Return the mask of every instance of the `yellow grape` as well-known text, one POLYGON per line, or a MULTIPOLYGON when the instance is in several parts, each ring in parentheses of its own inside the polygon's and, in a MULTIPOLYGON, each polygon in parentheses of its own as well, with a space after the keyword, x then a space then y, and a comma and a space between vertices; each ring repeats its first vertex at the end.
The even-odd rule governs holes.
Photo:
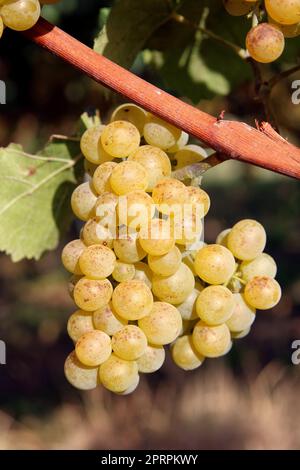
POLYGON ((38 0, 17 0, 15 1, 9 1, 4 4, 1 8, 1 15, 4 25, 14 30, 19 31, 23 31, 31 28, 35 25, 39 18, 41 12, 40 5, 38 0))
POLYGON ((138 367, 136 361, 130 361, 124 360, 118 357, 113 353, 106 362, 102 363, 99 369, 99 375, 101 384, 106 388, 111 391, 117 393, 125 392, 127 390, 138 380, 138 367))
POLYGON ((186 335, 176 339, 176 340, 172 346, 171 351, 173 360, 177 366, 184 370, 188 371, 189 370, 193 370, 201 366, 205 359, 205 357, 198 352, 195 347, 193 343, 192 336, 190 335, 186 335))
POLYGON ((68 333, 70 337, 74 342, 78 341, 81 336, 86 333, 93 330, 94 328, 93 322, 93 318, 91 312, 87 312, 82 310, 78 310, 73 313, 70 317, 68 321, 67 328, 68 333))
POLYGON ((189 144, 191 145, 187 145, 181 149, 175 154, 174 158, 176 162, 175 170, 197 163, 201 161, 208 156, 206 151, 201 147, 199 145, 189 144))
POLYGON ((245 299, 249 305, 255 308, 260 310, 264 310, 272 308, 278 304, 281 298, 281 290, 280 286, 276 280, 270 277, 266 276, 256 276, 247 283, 245 289, 244 293, 245 299))
POLYGON ((234 273, 235 269, 235 261, 231 252, 225 247, 221 245, 213 244, 202 247, 197 253, 195 260, 195 269, 199 277, 207 283, 215 285, 222 284, 228 281, 234 273))
POLYGON ((79 239, 77 239, 68 243, 63 249, 61 257, 64 266, 66 270, 74 274, 79 275, 83 275, 79 265, 79 258, 86 248, 85 244, 79 239))
POLYGON ((137 359, 137 363, 139 372, 144 373, 153 373, 161 368, 165 360, 165 350, 163 346, 148 345, 143 355, 137 359))
POLYGON ((153 201, 151 197, 144 191, 138 190, 130 192, 124 196, 119 198, 119 202, 117 206, 117 213, 120 226, 121 225, 125 225, 129 227, 130 231, 137 231, 142 227, 147 225, 150 221, 154 215, 155 211, 155 206, 153 201))
POLYGON ((87 182, 78 186, 73 192, 71 198, 71 206, 73 211, 77 218, 81 220, 86 221, 93 215, 94 208, 97 200, 97 196, 91 183, 87 182))
POLYGON ((241 260, 251 260, 255 258, 262 253, 265 247, 266 243, 266 233, 264 227, 258 222, 254 220, 249 219, 245 219, 240 221, 234 225, 230 232, 228 236, 228 247, 235 257, 241 260))
POLYGON ((125 103, 116 108, 112 114, 110 121, 112 122, 117 121, 127 121, 134 125, 138 130, 141 135, 142 135, 147 116, 147 112, 143 109, 135 104, 129 103, 125 103))
POLYGON ((277 266, 273 258, 269 255, 265 253, 262 253, 252 260, 248 261, 243 261, 240 266, 239 270, 243 279, 247 282, 256 276, 268 276, 275 279, 277 272, 277 266))
POLYGON ((178 245, 191 245, 199 241, 201 236, 203 226, 201 221, 203 216, 202 209, 201 207, 201 212, 195 213, 195 207, 185 206, 175 214, 175 216, 170 218, 170 222, 173 236, 175 238, 178 245))
POLYGON ((142 260, 147 254, 143 249, 140 244, 137 233, 128 233, 126 238, 121 238, 114 241, 114 250, 116 255, 121 261, 129 263, 135 263, 142 260))
POLYGON ((98 221, 97 216, 88 220, 85 224, 82 231, 82 235, 83 241, 86 246, 97 245, 95 244, 103 245, 112 249, 113 245, 113 236, 109 228, 105 227, 98 221))
POLYGON ((92 330, 82 335, 79 339, 76 344, 75 351, 77 357, 81 363, 87 366, 92 367, 98 366, 104 362, 110 357, 112 350, 112 346, 110 337, 102 331, 98 330, 92 330))
POLYGON ((176 305, 180 304, 186 300, 193 290, 195 286, 195 279, 193 274, 191 270, 182 262, 177 271, 172 275, 167 277, 155 275, 153 277, 152 291, 157 298, 165 302, 176 305))
POLYGON ((172 305, 165 302, 154 302, 151 312, 146 316, 138 321, 138 324, 145 334, 150 344, 157 345, 165 345, 174 341, 179 335, 182 325, 182 321, 179 311, 172 305))
POLYGON ((234 302, 234 297, 230 290, 223 286, 218 285, 216 286, 209 286, 204 289, 199 295, 197 300, 196 307, 197 313, 200 318, 204 322, 209 325, 219 325, 229 320, 234 310, 235 303, 234 302))
POLYGON ((134 264, 129 263, 125 263, 117 259, 113 272, 112 271, 112 276, 118 283, 134 279, 135 275, 135 268, 134 264))
POLYGON ((107 125, 103 131, 100 138, 103 147, 106 152, 115 158, 121 158, 128 157, 132 153, 139 147, 140 141, 140 134, 138 130, 134 125, 127 121, 114 121, 107 125))
POLYGON ((148 254, 148 264, 151 270, 156 274, 162 276, 169 276, 175 273, 179 268, 182 260, 182 256, 180 251, 175 245, 168 253, 161 255, 154 255, 148 254))
POLYGON ((246 46, 249 53, 252 58, 259 62, 264 63, 270 63, 278 59, 281 55, 284 50, 285 45, 285 41, 283 33, 279 29, 272 25, 268 23, 262 23, 252 28, 248 33, 246 39, 246 46))
POLYGON ((112 339, 112 348, 115 354, 119 357, 126 360, 136 360, 140 357, 146 352, 147 346, 147 339, 144 333, 138 326, 134 325, 126 325, 116 333, 114 335, 112 339))
POLYGON ((70 279, 69 278, 68 286, 68 290, 70 297, 74 300, 73 294, 76 283, 84 276, 81 275, 72 275, 70 279))
POLYGON ((135 280, 139 280, 143 282, 151 289, 152 287, 152 282, 153 274, 151 270, 147 264, 143 262, 138 262, 134 264, 135 268, 135 273, 134 278, 135 280))
POLYGON ((128 320, 137 320, 149 314, 153 306, 153 296, 150 289, 144 282, 137 280, 131 280, 120 283, 114 290, 112 298, 113 307, 120 316, 128 320))
POLYGON ((236 333, 244 330, 251 327, 251 326, 255 320, 256 314, 256 310, 246 302, 244 295, 238 293, 233 294, 234 302, 234 308, 231 316, 226 322, 227 326, 229 327, 230 331, 236 333))
POLYGON ((116 231, 117 223, 118 223, 116 211, 119 200, 119 197, 115 194, 111 192, 105 192, 100 194, 95 205, 94 211, 98 222, 105 227, 110 228, 112 233, 116 231))
POLYGON ((84 275, 91 279, 104 279, 112 274, 115 267, 116 257, 113 251, 109 248, 103 245, 97 244, 96 245, 92 245, 86 248, 80 257, 79 261, 80 269, 84 275))
POLYGON ((251 329, 251 327, 249 327, 241 331, 237 332, 231 332, 231 335, 232 339, 241 339, 245 337, 250 333, 251 329))
POLYGON ((169 215, 180 206, 180 207, 184 204, 189 204, 189 199, 187 189, 185 185, 181 182, 173 178, 166 178, 159 181, 154 188, 152 193, 152 197, 158 209, 161 213, 169 215))
POLYGON ((147 172, 141 164, 137 162, 127 160, 120 163, 113 169, 110 179, 110 184, 114 192, 119 195, 124 195, 132 191, 139 190, 145 191, 148 186, 148 177, 147 172))
POLYGON ((186 132, 182 131, 181 130, 181 134, 179 138, 176 142, 172 147, 166 149, 167 152, 169 153, 173 153, 173 154, 177 152, 181 149, 185 147, 187 144, 189 139, 189 135, 186 132))
POLYGON ((222 356, 230 350, 231 346, 231 337, 229 329, 227 325, 225 324, 214 326, 210 326, 201 321, 199 321, 194 328, 192 337, 193 339, 193 343, 197 351, 202 355, 206 357, 214 358, 222 356))
POLYGON ((281 24, 286 25, 291 25, 300 22, 300 0, 265 0, 265 6, 269 15, 276 21, 281 24))
POLYGON ((165 150, 175 145, 181 135, 181 130, 168 123, 157 117, 150 115, 147 120, 144 127, 144 137, 147 143, 154 146, 165 150))
POLYGON ((216 239, 216 244, 225 246, 227 249, 228 240, 228 236, 231 230, 231 228, 227 229, 225 229, 221 232, 219 234, 216 239))
POLYGON ((76 356, 75 351, 72 351, 65 361, 64 370, 65 376, 71 385, 80 390, 91 390, 96 388, 98 384, 98 367, 89 367, 82 365, 76 356))
POLYGON ((181 315, 183 320, 191 321, 199 318, 196 309, 196 302, 198 297, 200 293, 203 289, 203 286, 199 283, 195 283, 195 287, 191 293, 186 299, 185 301, 180 304, 176 306, 181 315))
POLYGON ((200 212, 204 218, 205 217, 209 211, 210 207, 210 198, 208 194, 202 189, 198 187, 190 186, 186 188, 187 190, 190 204, 195 205, 195 211, 199 210, 199 214, 200 212), (199 205, 200 209, 200 211, 198 208, 199 205))
POLYGON ((253 7, 250 3, 254 3, 255 2, 250 2, 246 0, 245 1, 239 0, 223 0, 223 3, 226 10, 230 15, 235 16, 241 16, 246 15, 251 11, 253 7))
POLYGON ((145 169, 147 173, 148 179, 148 185, 146 189, 148 192, 152 191, 155 186, 159 181, 165 177, 170 177, 171 173, 171 165, 170 160, 167 154, 162 150, 160 148, 149 145, 143 145, 132 154, 129 156, 128 160, 137 162, 141 164, 145 169))
POLYGON ((268 20, 271 24, 279 29, 283 34, 285 38, 292 38, 296 37, 300 35, 300 22, 295 24, 288 25, 284 25, 277 22, 270 17, 269 16, 268 20))
POLYGON ((137 388, 139 384, 140 380, 140 379, 139 375, 137 375, 135 380, 132 382, 131 386, 126 389, 126 390, 122 392, 118 392, 117 395, 124 396, 126 396, 133 393, 137 388))
POLYGON ((93 323, 96 329, 104 332, 108 335, 111 336, 118 332, 123 326, 127 325, 128 321, 121 317, 117 315, 113 308, 111 301, 110 303, 100 308, 93 313, 93 323))
POLYGON ((101 124, 101 125, 94 126, 86 130, 82 136, 80 143, 81 151, 84 156, 87 160, 89 162, 93 164, 98 165, 107 161, 111 161, 112 157, 104 151, 101 145, 100 137, 103 130, 105 126, 101 124))
POLYGON ((112 189, 110 183, 110 179, 113 169, 117 167, 118 164, 115 162, 105 162, 100 165, 96 170, 93 176, 93 180, 92 180, 95 191, 100 195, 107 192, 112 192, 112 189))
POLYGON ((175 247, 175 241, 171 235, 170 230, 170 225, 168 221, 161 219, 153 219, 145 226, 141 228, 139 240, 140 244, 144 251, 151 255, 161 256, 167 253, 175 247))
POLYGON ((113 290, 111 283, 107 279, 103 280, 93 280, 83 276, 76 284, 74 288, 73 294, 75 303, 80 309, 88 311, 94 311, 108 304, 111 298, 113 290))

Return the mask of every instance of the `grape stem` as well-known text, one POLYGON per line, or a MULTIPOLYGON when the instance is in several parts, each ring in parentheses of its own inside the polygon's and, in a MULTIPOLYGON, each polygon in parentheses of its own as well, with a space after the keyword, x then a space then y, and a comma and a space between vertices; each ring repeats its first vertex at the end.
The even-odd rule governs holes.
POLYGON ((218 119, 170 95, 164 91, 140 78, 89 48, 41 17, 32 29, 21 33, 39 46, 48 50, 96 81, 121 94, 130 100, 166 121, 182 129, 216 151, 218 155, 224 155, 229 158, 253 164, 286 175, 300 179, 300 150, 283 139, 278 134, 270 136, 265 130, 268 126, 263 124, 257 129, 241 122, 218 119))

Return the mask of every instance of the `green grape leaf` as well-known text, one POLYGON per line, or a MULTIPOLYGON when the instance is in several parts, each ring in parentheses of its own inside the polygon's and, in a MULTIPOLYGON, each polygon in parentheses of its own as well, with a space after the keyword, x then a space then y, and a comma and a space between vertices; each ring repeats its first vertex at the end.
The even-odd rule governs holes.
POLYGON ((53 137, 39 154, 33 155, 25 153, 19 145, 12 144, 6 148, 0 148, 0 250, 6 252, 16 262, 24 258, 33 259, 39 259, 45 251, 53 249, 57 246, 61 234, 68 226, 71 219, 70 196, 75 186, 78 177, 84 173, 79 163, 81 155, 78 140, 61 137, 53 137))
POLYGON ((126 68, 130 68, 134 62, 138 54, 143 48, 146 42, 152 34, 170 15, 169 0, 117 0, 111 9, 104 26, 95 40, 94 46, 94 50, 110 59, 116 63, 126 68))
MULTIPOLYGON (((164 85, 173 92, 189 99, 194 103, 198 103, 202 99, 210 99, 217 95, 226 95, 239 84, 251 77, 251 69, 248 63, 240 58, 238 54, 220 41, 211 38, 191 25, 192 36, 188 35, 187 24, 177 24, 173 22, 155 32, 154 36, 147 43, 148 50, 144 51, 144 59, 147 64, 154 67, 163 81, 164 85), (174 47, 165 47, 170 42, 174 47)), ((226 40, 231 42, 240 47, 244 47, 245 37, 247 32, 251 26, 251 22, 245 18, 238 18, 228 15, 221 2, 214 0, 199 2, 186 1, 178 12, 193 23, 209 30, 226 40)))

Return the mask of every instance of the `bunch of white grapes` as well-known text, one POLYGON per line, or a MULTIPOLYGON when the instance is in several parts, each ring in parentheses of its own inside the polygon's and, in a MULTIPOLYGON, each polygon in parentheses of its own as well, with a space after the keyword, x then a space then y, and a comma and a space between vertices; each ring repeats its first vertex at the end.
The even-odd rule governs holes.
POLYGON ((252 28, 248 33, 246 39, 246 47, 251 57, 257 61, 263 63, 270 63, 278 59, 284 51, 286 38, 293 38, 300 35, 300 0, 265 0, 262 2, 255 0, 223 0, 224 5, 228 13, 234 16, 239 16, 248 15, 259 10, 259 18, 265 18, 264 20, 252 28), (264 9, 261 8, 264 4, 264 9))
POLYGON ((55 4, 60 0, 0 0, 0 37, 2 36, 4 28, 7 27, 13 30, 20 31, 24 31, 33 27, 37 22, 40 16, 41 10, 41 6, 45 4, 55 4))
POLYGON ((281 289, 275 279, 276 265, 272 257, 263 252, 266 242, 266 233, 261 224, 253 220, 244 220, 219 235, 215 244, 207 245, 200 243, 204 217, 210 208, 210 199, 207 193, 199 187, 189 186, 172 177, 172 169, 178 169, 202 160, 207 156, 206 151, 198 145, 188 145, 188 135, 180 130, 132 104, 124 104, 115 110, 108 125, 99 125, 89 128, 81 137, 81 147, 89 180, 76 187, 71 199, 72 211, 84 223, 79 239, 67 243, 62 253, 62 261, 66 269, 73 274, 69 286, 70 293, 78 308, 68 320, 68 332, 76 347, 65 362, 65 374, 69 382, 78 389, 89 390, 101 384, 107 389, 118 394, 129 394, 137 388, 140 373, 152 373, 161 368, 165 359, 165 346, 170 345, 172 357, 176 365, 185 370, 197 369, 206 358, 216 358, 228 353, 232 345, 232 338, 242 338, 250 331, 257 309, 270 309, 280 301, 281 289), (169 211, 170 207, 189 207, 191 211, 178 213, 169 211), (134 207, 144 208, 135 219, 134 207), (201 224, 197 223, 197 210, 201 208, 201 224), (116 221, 117 231, 112 233, 112 220, 116 221))

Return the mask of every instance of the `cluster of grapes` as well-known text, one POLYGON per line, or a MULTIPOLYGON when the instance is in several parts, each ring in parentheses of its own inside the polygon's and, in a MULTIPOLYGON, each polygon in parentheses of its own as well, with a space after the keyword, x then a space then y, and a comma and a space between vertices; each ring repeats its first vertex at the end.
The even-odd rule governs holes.
POLYGON ((270 63, 278 59, 284 51, 285 45, 285 38, 293 38, 300 35, 300 0, 264 0, 264 9, 261 8, 262 1, 252 0, 223 0, 224 5, 228 13, 234 16, 248 15, 257 11, 259 18, 266 16, 266 21, 260 23, 255 26, 248 32, 246 40, 246 47, 251 57, 257 61, 263 63, 270 63))
POLYGON ((60 0, 0 0, 0 37, 3 35, 4 26, 17 31, 24 31, 34 26, 38 20, 40 16, 41 10, 41 6, 45 4, 53 4, 58 2, 60 0))
POLYGON ((256 309, 268 309, 277 304, 281 296, 280 285, 275 281, 276 265, 273 259, 263 252, 266 242, 266 231, 257 221, 244 220, 219 235, 215 244, 206 245, 200 240, 203 229, 203 219, 210 207, 209 195, 199 187, 187 186, 172 177, 172 167, 178 169, 202 160, 208 155, 199 145, 188 145, 188 134, 131 104, 124 104, 115 110, 108 125, 99 125, 89 128, 82 136, 81 147, 89 180, 76 187, 71 199, 72 210, 84 224, 79 238, 67 244, 63 250, 62 261, 66 269, 73 274, 70 283, 70 293, 79 309, 68 320, 68 332, 76 347, 65 362, 65 374, 71 385, 84 390, 95 388, 100 383, 110 391, 120 394, 127 394, 135 390, 139 381, 139 373, 153 373, 161 367, 165 359, 165 346, 170 344, 173 361, 183 370, 191 370, 200 366, 206 357, 213 358, 226 354, 232 346, 232 338, 242 338, 248 333, 255 318, 256 309))

